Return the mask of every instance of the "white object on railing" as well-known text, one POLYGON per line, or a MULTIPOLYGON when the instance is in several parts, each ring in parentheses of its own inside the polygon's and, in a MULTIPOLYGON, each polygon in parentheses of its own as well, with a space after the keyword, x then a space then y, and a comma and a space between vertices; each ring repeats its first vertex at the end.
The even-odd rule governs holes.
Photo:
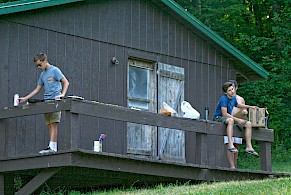
POLYGON ((14 106, 19 106, 19 94, 15 94, 14 97, 14 106))
POLYGON ((189 102, 185 101, 184 100, 181 104, 181 109, 183 113, 184 111, 184 113, 183 117, 186 118, 195 119, 199 119, 200 117, 200 113, 193 108, 189 102))
POLYGON ((177 114, 177 112, 165 102, 161 103, 163 104, 163 109, 164 109, 172 113, 172 116, 177 114))
POLYGON ((102 142, 100 141, 94 141, 94 151, 97 152, 102 152, 102 142))

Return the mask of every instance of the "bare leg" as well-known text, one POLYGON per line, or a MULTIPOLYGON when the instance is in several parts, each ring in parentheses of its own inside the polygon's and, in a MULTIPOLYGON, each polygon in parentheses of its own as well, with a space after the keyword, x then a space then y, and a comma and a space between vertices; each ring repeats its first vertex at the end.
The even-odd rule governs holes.
POLYGON ((229 148, 227 145, 227 157, 230 165, 230 169, 235 169, 235 165, 234 156, 235 153, 229 151, 228 147, 229 148))
POLYGON ((51 123, 53 124, 49 124, 48 126, 50 137, 50 141, 53 142, 57 142, 58 129, 57 128, 57 123, 51 123))
MULTIPOLYGON (((236 153, 230 152, 227 148, 227 155, 230 166, 230 169, 235 169, 237 166, 238 153, 236 153)), ((234 143, 234 147, 238 150, 239 148, 238 144, 234 143)), ((228 149, 228 146, 227 147, 228 149)))
POLYGON ((251 122, 248 121, 245 126, 245 133, 246 143, 246 147, 245 151, 247 151, 251 154, 256 156, 260 156, 259 155, 257 152, 255 152, 252 146, 251 140, 252 132, 252 127, 251 122))
POLYGON ((234 120, 232 118, 228 118, 225 123, 227 124, 226 132, 228 139, 228 144, 229 142, 228 147, 228 149, 233 148, 234 148, 233 141, 232 142, 233 132, 234 120))
POLYGON ((253 150, 252 143, 251 144, 252 129, 251 122, 248 121, 245 126, 245 130, 246 146, 246 150, 253 150))
POLYGON ((57 127, 57 123, 50 123, 52 124, 48 124, 47 126, 49 130, 50 141, 49 144, 48 148, 40 151, 39 153, 42 154, 47 154, 52 153, 57 151, 57 136, 58 132, 57 127))
MULTIPOLYGON (((238 153, 234 153, 233 156, 234 154, 233 162, 234 160, 234 165, 237 169, 237 167, 238 153)), ((234 146, 238 151, 239 149, 239 145, 235 143, 234 146)))

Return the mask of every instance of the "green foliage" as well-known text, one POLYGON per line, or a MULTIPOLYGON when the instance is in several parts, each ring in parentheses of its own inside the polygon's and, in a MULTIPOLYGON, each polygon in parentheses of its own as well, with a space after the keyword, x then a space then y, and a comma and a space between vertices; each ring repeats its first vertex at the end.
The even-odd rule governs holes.
POLYGON ((43 190, 38 194, 43 195, 59 195, 72 194, 67 191, 69 190, 67 190, 63 187, 59 187, 55 189, 51 189, 48 185, 44 185, 43 190))
POLYGON ((14 188, 17 190, 21 189, 22 185, 23 187, 23 182, 21 177, 19 176, 15 176, 14 179, 14 188))
POLYGON ((186 9, 205 24, 227 40, 232 43, 236 39, 239 37, 239 33, 244 32, 248 32, 251 34, 257 34, 257 29, 255 25, 254 14, 248 10, 248 5, 242 3, 241 1, 233 0, 222 1, 210 0, 203 1, 201 4, 201 12, 193 8, 188 8, 192 5, 184 2, 186 1, 181 1, 177 0, 177 2, 181 4, 184 8, 186 5, 186 9))
POLYGON ((244 97, 249 104, 257 105, 261 107, 267 107, 270 114, 269 117, 269 128, 275 129, 275 148, 280 148, 283 152, 282 145, 286 148, 291 148, 291 144, 290 140, 291 136, 291 57, 291 33, 290 29, 291 23, 291 6, 290 1, 285 3, 283 9, 280 10, 280 13, 275 13, 272 19, 276 25, 273 24, 271 32, 272 36, 268 37, 263 36, 259 37, 253 36, 241 35, 240 39, 238 42, 245 45, 244 52, 251 56, 255 56, 255 61, 261 61, 261 65, 269 71, 270 71, 271 75, 267 80, 245 84, 239 93, 244 97))
POLYGON ((17 0, 0 0, 0 3, 12 2, 13 1, 19 1, 17 0))
MULTIPOLYGON (((284 145, 288 148, 291 148, 291 144, 290 140, 291 134, 291 115, 290 102, 291 96, 290 92, 291 86, 290 78, 287 76, 282 76, 272 73, 271 75, 267 80, 244 84, 239 90, 238 93, 243 96, 248 104, 267 108, 269 113, 268 119, 269 119, 268 128, 274 129, 275 135, 275 146, 284 145)), ((289 70, 289 76, 291 73, 289 70)))
POLYGON ((270 77, 266 80, 243 84, 239 89, 238 93, 245 98, 247 104, 267 108, 269 112, 269 128, 274 129, 275 135, 275 142, 272 146, 275 151, 284 150, 283 148, 291 148, 291 54, 291 0, 246 0, 242 1, 234 0, 223 0, 219 1, 213 0, 209 0, 201 1, 201 11, 197 12, 195 0, 176 0, 185 8, 204 23, 215 31, 240 50, 270 72, 270 77))

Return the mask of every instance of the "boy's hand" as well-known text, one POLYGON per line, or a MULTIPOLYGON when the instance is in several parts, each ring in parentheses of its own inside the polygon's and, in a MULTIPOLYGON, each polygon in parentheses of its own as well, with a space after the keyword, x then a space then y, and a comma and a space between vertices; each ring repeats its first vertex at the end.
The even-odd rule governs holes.
POLYGON ((61 95, 56 96, 55 99, 56 100, 60 100, 65 96, 61 94, 61 95))
POLYGON ((23 102, 27 100, 26 98, 22 97, 18 98, 19 103, 20 102, 23 102))
POLYGON ((245 121, 246 120, 241 119, 237 119, 237 121, 240 125, 244 125, 245 121))
POLYGON ((247 109, 243 109, 242 112, 243 115, 247 115, 248 114, 248 110, 247 109))
POLYGON ((259 107, 257 106, 250 106, 251 109, 259 109, 259 107))

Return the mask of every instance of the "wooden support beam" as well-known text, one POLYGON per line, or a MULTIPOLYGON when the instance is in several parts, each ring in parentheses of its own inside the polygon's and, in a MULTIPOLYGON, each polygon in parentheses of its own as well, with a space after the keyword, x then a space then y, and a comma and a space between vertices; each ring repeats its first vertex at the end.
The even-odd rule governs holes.
POLYGON ((261 166, 261 170, 268 171, 272 171, 271 153, 271 143, 269 142, 260 142, 261 152, 260 150, 261 166))
POLYGON ((65 113, 66 121, 66 137, 64 149, 66 150, 75 149, 79 148, 80 130, 80 126, 79 115, 77 114, 72 113, 68 111, 65 113))
POLYGON ((139 159, 132 158, 120 155, 115 155, 111 154, 94 156, 94 153, 90 154, 81 153, 84 155, 76 155, 74 154, 72 159, 73 165, 71 166, 76 167, 91 168, 95 170, 103 170, 137 174, 167 177, 174 178, 187 179, 199 181, 212 181, 239 180, 248 178, 251 179, 260 179, 267 178, 270 172, 258 171, 250 171, 238 170, 234 171, 227 168, 211 167, 204 165, 185 164, 181 166, 181 163, 166 163, 162 161, 139 159))
POLYGON ((208 155, 208 151, 207 134, 201 133, 197 133, 196 138, 196 164, 204 165, 208 165, 208 161, 207 157, 208 155))
POLYGON ((37 175, 24 186, 18 191, 14 194, 17 195, 24 195, 31 194, 36 190, 44 183, 61 169, 59 168, 56 168, 52 169, 45 169, 45 170, 41 172, 37 175))
POLYGON ((197 163, 196 162, 196 150, 197 144, 195 144, 196 140, 196 133, 194 132, 185 131, 185 151, 186 163, 193 164, 197 163))
POLYGON ((0 139, 0 157, 1 157, 5 156, 5 152, 6 138, 5 123, 5 121, 4 120, 0 120, 0 136, 1 134, 0 139))
POLYGON ((4 189, 5 186, 4 183, 4 174, 0 174, 0 194, 4 194, 2 195, 6 194, 4 192, 5 187, 4 189))
POLYGON ((10 172, 17 171, 26 170, 37 169, 50 168, 54 168, 66 166, 70 166, 72 163, 71 157, 71 153, 67 151, 63 152, 58 152, 54 154, 45 155, 29 156, 27 157, 29 158, 11 158, 3 160, 0 160, 0 173, 10 172))

